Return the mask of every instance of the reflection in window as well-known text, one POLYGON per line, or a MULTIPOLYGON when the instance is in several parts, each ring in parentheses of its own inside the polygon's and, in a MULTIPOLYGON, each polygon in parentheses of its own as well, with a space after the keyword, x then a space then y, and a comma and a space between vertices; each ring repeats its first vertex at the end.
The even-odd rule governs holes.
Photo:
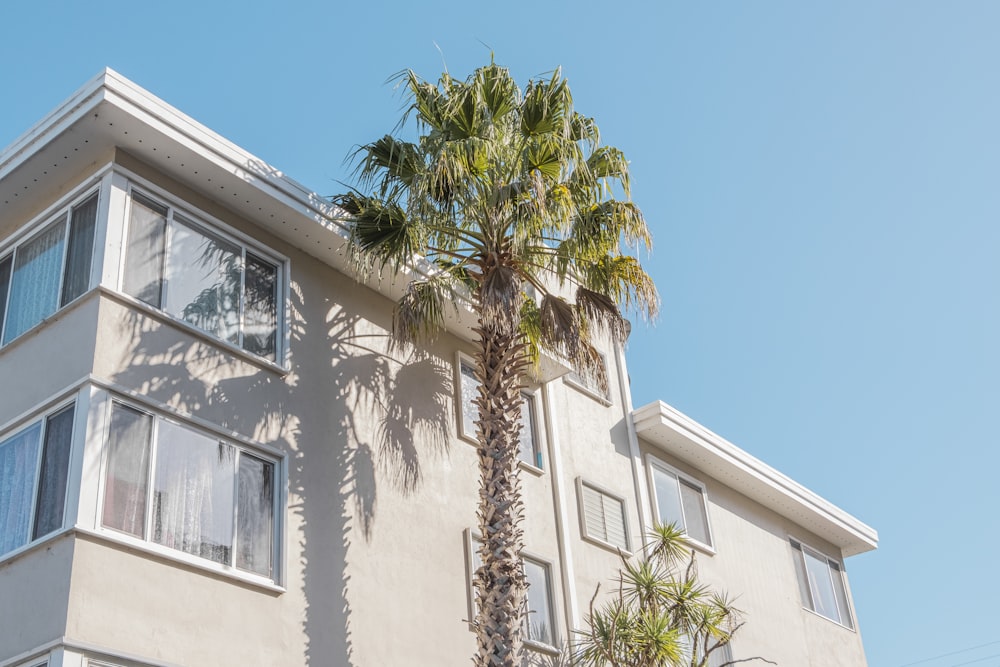
POLYGON ((259 257, 240 244, 223 238, 176 214, 172 208, 157 203, 141 195, 133 194, 122 288, 127 293, 214 336, 267 359, 277 359, 278 271, 277 265, 259 257))
POLYGON ((706 546, 712 547, 712 540, 709 527, 704 491, 701 485, 663 466, 651 462, 650 466, 654 492, 657 521, 662 524, 675 524, 680 528, 692 539, 706 546))
POLYGON ((104 526, 170 548, 271 578, 274 528, 274 465, 232 444, 119 403, 114 402, 108 447, 102 520, 104 526))

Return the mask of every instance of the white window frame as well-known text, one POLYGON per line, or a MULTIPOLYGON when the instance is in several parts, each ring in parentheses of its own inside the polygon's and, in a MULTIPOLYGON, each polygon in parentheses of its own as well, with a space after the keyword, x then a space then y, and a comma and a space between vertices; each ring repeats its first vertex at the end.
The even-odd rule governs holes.
POLYGON ((678 501, 684 523, 681 527, 690 545, 712 556, 716 553, 714 533, 712 526, 709 497, 706 485, 699 480, 685 473, 652 454, 646 454, 646 469, 647 481, 654 519, 659 523, 663 523, 663 519, 660 515, 659 505, 654 477, 654 468, 659 468, 660 470, 677 478, 680 485, 681 480, 700 490, 705 512, 707 530, 710 543, 703 542, 689 535, 687 527, 687 519, 683 516, 684 512, 683 503, 679 496, 678 501))
MULTIPOLYGON (((547 590, 546 595, 551 615, 550 619, 553 641, 552 645, 527 638, 526 633, 522 633, 524 645, 530 649, 548 656, 558 656, 561 652, 558 646, 561 636, 555 597, 552 561, 544 558, 527 550, 522 550, 522 560, 528 560, 544 568, 546 575, 547 590)), ((474 630, 472 623, 476 617, 476 596, 473 581, 475 570, 475 558, 478 546, 482 541, 481 535, 471 529, 465 529, 464 534, 465 552, 467 572, 466 583, 468 608, 467 609, 470 630, 474 630)))
POLYGON ((78 392, 74 391, 42 406, 34 409, 26 416, 0 426, 0 441, 6 440, 37 424, 41 424, 39 435, 39 454, 34 473, 34 480, 32 486, 32 497, 31 518, 29 528, 29 539, 22 545, 0 555, 0 563, 10 560, 40 545, 65 533, 70 522, 70 509, 76 501, 71 497, 76 491, 74 461, 80 444, 77 437, 81 416, 81 403, 78 399, 78 392), (32 538, 37 518, 38 490, 43 460, 48 418, 70 407, 74 408, 74 412, 70 432, 70 444, 67 459, 68 469, 63 501, 62 522, 61 526, 37 538, 32 538))
MULTIPOLYGON (((809 594, 809 600, 802 599, 802 608, 807 611, 851 631, 856 631, 854 618, 853 605, 849 588, 845 576, 846 571, 841 560, 832 557, 794 536, 789 536, 788 541, 792 554, 792 559, 798 559, 807 581, 801 582, 797 566, 795 570, 795 576, 800 588, 800 598, 802 584, 805 583, 809 594), (826 561, 827 571, 830 575, 830 584, 836 601, 836 583, 834 579, 834 570, 838 573, 844 594, 847 613, 849 617, 846 624, 842 619, 831 618, 817 610, 813 598, 813 583, 805 558, 807 550, 815 557, 826 561)), ((838 616, 840 611, 838 604, 838 616)))
POLYGON ((11 271, 6 293, 0 296, 5 308, 0 315, 0 350, 22 339, 31 332, 46 324, 54 315, 78 302, 95 287, 94 279, 95 269, 98 262, 98 242, 101 227, 107 223, 106 216, 102 219, 106 194, 101 182, 102 173, 96 176, 97 183, 88 177, 86 183, 61 199, 53 206, 32 218, 15 233, 0 245, 0 262, 9 258, 11 262, 11 271), (63 225, 63 248, 57 292, 57 306, 52 313, 23 331, 7 343, 3 343, 10 311, 10 293, 13 285, 14 257, 18 249, 33 241, 55 224, 59 223, 63 225), (71 227, 70 212, 95 194, 97 198, 94 236, 91 240, 90 270, 87 276, 87 284, 81 294, 62 305, 62 294, 66 277, 66 265, 69 255, 69 243, 71 227))
MULTIPOLYGON (((287 371, 289 351, 289 328, 290 259, 206 212, 194 207, 163 189, 129 172, 124 172, 127 182, 125 189, 125 206, 121 223, 121 248, 114 287, 115 292, 134 306, 155 314, 213 344, 227 349, 242 356, 281 371, 287 371), (202 329, 163 309, 149 304, 127 293, 124 288, 133 201, 135 194, 167 209, 167 225, 179 216, 180 223, 240 247, 244 261, 248 251, 276 268, 276 302, 275 359, 271 360, 220 338, 213 333, 202 329)), ((239 332, 243 335, 243 309, 245 294, 241 292, 241 303, 239 317, 239 332)), ((169 252, 169 233, 164 242, 164 260, 169 252)))
MULTIPOLYGON (((526 407, 529 411, 529 417, 532 421, 533 445, 533 462, 528 462, 521 458, 519 451, 518 462, 520 467, 537 475, 543 474, 545 465, 545 422, 543 414, 544 410, 537 391, 530 389, 522 389, 521 395, 526 407)), ((469 443, 478 446, 475 432, 467 432, 465 424, 465 415, 466 403, 463 396, 463 367, 475 370, 475 362, 472 357, 459 351, 456 355, 455 370, 455 394, 457 426, 459 437, 469 443)))
POLYGON ((100 466, 97 489, 97 506, 94 518, 94 530, 98 535, 168 559, 282 592, 285 573, 284 548, 287 466, 287 456, 275 448, 252 442, 238 434, 220 429, 202 420, 183 415, 135 396, 128 396, 106 391, 101 398, 100 409, 102 422, 100 466), (220 563, 154 542, 150 539, 153 490, 159 427, 162 420, 202 435, 223 440, 235 447, 271 464, 273 468, 271 568, 271 577, 237 568, 233 565, 220 563), (153 417, 149 455, 150 463, 143 537, 138 537, 103 525, 106 479, 110 456, 112 410, 116 403, 153 417))
POLYGON ((631 546, 632 541, 631 530, 629 524, 627 503, 625 498, 603 487, 578 477, 576 481, 580 528, 582 538, 597 545, 628 557, 632 555, 631 546), (584 497, 585 489, 589 489, 608 499, 617 502, 621 510, 625 542, 625 546, 617 545, 608 541, 599 536, 591 534, 587 525, 584 497))

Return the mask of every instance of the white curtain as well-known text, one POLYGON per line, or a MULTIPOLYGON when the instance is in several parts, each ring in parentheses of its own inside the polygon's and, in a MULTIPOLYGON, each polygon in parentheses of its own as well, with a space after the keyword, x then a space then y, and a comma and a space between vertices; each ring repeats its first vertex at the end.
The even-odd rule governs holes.
POLYGON ((273 525, 273 468, 271 464, 241 452, 239 468, 237 522, 237 548, 236 567, 266 576, 271 576, 271 564, 273 525))
POLYGON ((7 319, 3 342, 7 343, 55 312, 58 302, 64 244, 65 221, 61 220, 48 228, 38 236, 17 248, 12 276, 7 319))
POLYGON ((148 485, 150 446, 153 420, 152 416, 116 403, 113 409, 110 431, 108 463, 106 473, 102 525, 142 538, 144 534, 148 485))
POLYGON ((159 426, 158 446, 154 476, 153 521, 153 542, 225 564, 231 563, 235 490, 235 474, 236 448, 162 420, 159 426))
POLYGON ((40 446, 41 423, 39 422, 3 442, 0 442, 0 556, 27 543, 31 524, 31 514, 35 476, 40 446))

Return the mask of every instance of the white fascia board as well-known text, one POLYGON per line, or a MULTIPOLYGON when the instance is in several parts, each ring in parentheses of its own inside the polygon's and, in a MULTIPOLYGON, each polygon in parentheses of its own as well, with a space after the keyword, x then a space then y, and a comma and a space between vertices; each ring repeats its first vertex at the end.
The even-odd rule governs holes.
POLYGON ((632 416, 639 437, 691 465, 768 508, 824 538, 841 548, 845 557, 873 550, 878 546, 878 533, 871 527, 665 403, 658 401, 634 410, 632 416))

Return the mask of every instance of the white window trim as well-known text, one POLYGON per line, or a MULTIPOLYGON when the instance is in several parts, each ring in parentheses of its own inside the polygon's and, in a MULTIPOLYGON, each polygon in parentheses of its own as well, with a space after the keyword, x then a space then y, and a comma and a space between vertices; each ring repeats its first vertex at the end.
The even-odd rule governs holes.
POLYGON ((290 321, 290 259, 207 212, 193 206, 163 188, 120 166, 116 166, 114 170, 127 178, 124 195, 125 206, 119 221, 121 248, 117 258, 118 264, 112 289, 131 306, 142 308, 146 312, 154 313, 166 321, 183 328, 218 346, 267 366, 285 372, 289 369, 290 321), (193 325, 166 311, 147 304, 124 292, 124 284, 129 228, 134 193, 168 208, 168 220, 173 220, 175 212, 189 225, 237 245, 276 266, 277 296, 277 308, 275 340, 275 360, 271 361, 217 337, 193 325))
POLYGON ((578 507, 579 511, 579 522, 582 539, 626 557, 631 557, 633 553, 631 547, 633 540, 632 533, 629 522, 627 501, 624 497, 590 481, 586 481, 581 477, 577 477, 576 482, 578 507), (622 508, 626 546, 622 548, 596 536, 590 535, 587 529, 583 494, 586 486, 592 490, 619 502, 622 508))
MULTIPOLYGON (((537 476, 543 475, 545 471, 546 453, 546 437, 544 408, 538 392, 531 388, 523 388, 521 393, 525 400, 531 400, 535 441, 534 446, 536 456, 541 458, 541 467, 518 458, 519 467, 537 476)), ((464 414, 465 403, 462 394, 462 365, 475 369, 475 359, 464 352, 458 351, 455 358, 454 372, 457 433, 460 439, 478 447, 478 442, 475 433, 465 433, 464 414)))
POLYGON ((277 592, 286 592, 284 586, 286 560, 284 550, 285 524, 284 509, 287 505, 287 456, 272 447, 264 447, 234 433, 213 426, 205 421, 182 416, 175 410, 166 410, 147 400, 138 400, 135 395, 125 395, 106 391, 94 398, 102 422, 100 440, 101 451, 97 487, 97 505, 93 525, 79 528, 83 532, 104 540, 121 543, 153 555, 209 572, 219 574, 277 592), (102 525, 107 470, 110 447, 110 429, 112 409, 115 402, 151 415, 154 420, 150 465, 154 465, 155 449, 159 420, 166 420, 176 425, 218 438, 223 438, 232 444, 272 464, 274 472, 272 507, 272 577, 267 577, 213 561, 121 532, 102 525))
MULTIPOLYGON (((806 605, 807 600, 801 600, 803 610, 852 632, 857 632, 853 601, 848 583, 844 577, 846 570, 842 560, 830 556, 823 551, 812 546, 807 542, 800 539, 794 535, 788 534, 788 546, 792 553, 792 558, 800 558, 799 553, 801 553, 802 565, 805 570, 808 584, 808 570, 804 561, 805 550, 811 551, 813 555, 826 559, 828 571, 830 570, 830 562, 836 563, 839 569, 841 580, 843 587, 852 625, 846 625, 842 622, 824 615, 806 605), (797 543, 801 550, 798 554, 791 542, 797 543)), ((793 575, 798 578, 797 572, 793 569, 793 575)))
POLYGON ((11 257, 18 248, 33 240, 58 221, 61 216, 65 216, 63 237, 64 247, 57 290, 57 306, 53 313, 28 328, 6 344, 2 343, 10 308, 9 297, 13 281, 13 262, 7 294, 0 295, 5 304, 5 310, 0 315, 0 352, 24 339, 85 298, 95 287, 95 268, 99 261, 99 241, 101 224, 106 225, 106 219, 102 220, 101 213, 108 196, 102 180, 109 168, 105 168, 82 180, 79 185, 21 226, 0 244, 0 260, 11 257), (62 292, 68 255, 70 225, 68 216, 72 208, 96 194, 98 198, 94 235, 91 251, 91 268, 86 289, 79 295, 65 304, 61 304, 62 292))
MULTIPOLYGON (((474 630, 473 623, 476 616, 476 597, 473 582, 476 544, 482 542, 482 537, 477 531, 468 528, 463 531, 463 538, 465 549, 467 604, 467 610, 470 630, 474 630)), ((559 623, 555 597, 554 585, 553 562, 526 549, 522 549, 521 557, 544 567, 547 573, 548 590, 546 592, 551 613, 552 631, 554 641, 558 644, 562 635, 559 623)), ((535 651, 554 657, 560 655, 561 651, 556 645, 550 645, 523 637, 524 645, 535 651)))
MULTIPOLYGON (((35 539, 30 539, 23 545, 0 555, 0 565, 15 560, 24 554, 60 537, 71 530, 70 511, 76 501, 71 497, 77 487, 74 481, 77 474, 74 462, 81 444, 78 437, 82 409, 79 390, 75 387, 70 393, 62 392, 55 398, 47 400, 0 426, 0 440, 4 440, 36 422, 43 422, 49 417, 72 405, 74 409, 73 423, 71 427, 71 438, 68 462, 69 467, 63 501, 63 514, 62 525, 54 531, 35 539)), ((33 531, 37 501, 37 486, 42 460, 41 452, 36 467, 31 512, 32 522, 29 528, 29 535, 33 531)), ((40 435, 42 448, 44 448, 45 428, 43 425, 40 435)))
MULTIPOLYGON (((662 470, 677 477, 700 489, 705 508, 706 522, 709 537, 713 544, 707 544, 688 535, 685 518, 684 534, 689 545, 694 548, 708 555, 714 555, 718 552, 715 547, 715 538, 711 516, 709 497, 706 485, 699 480, 687 474, 652 454, 648 453, 646 457, 646 474, 652 509, 652 515, 656 522, 661 522, 655 483, 653 476, 653 468, 658 467, 662 470)), ((683 512, 683 503, 680 503, 682 514, 683 512)))

